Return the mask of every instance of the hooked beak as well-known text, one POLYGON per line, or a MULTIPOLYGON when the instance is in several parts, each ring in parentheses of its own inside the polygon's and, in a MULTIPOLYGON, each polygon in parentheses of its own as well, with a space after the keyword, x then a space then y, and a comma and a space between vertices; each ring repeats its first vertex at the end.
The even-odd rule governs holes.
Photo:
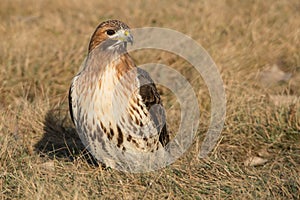
POLYGON ((118 37, 117 35, 117 38, 119 41, 131 43, 132 46, 133 42, 133 37, 130 32, 129 30, 122 30, 124 29, 120 30, 117 32, 118 37))

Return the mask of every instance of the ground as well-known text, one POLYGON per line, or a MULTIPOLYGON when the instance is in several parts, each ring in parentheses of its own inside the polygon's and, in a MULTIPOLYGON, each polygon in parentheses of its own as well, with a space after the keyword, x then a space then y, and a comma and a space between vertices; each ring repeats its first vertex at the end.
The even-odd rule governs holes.
MULTIPOLYGON (((84 1, 52 0, 36 1, 2 0, 0 7, 0 144, 0 199, 198 199, 300 199, 300 108, 299 104, 300 86, 300 2, 295 0, 260 1, 256 0, 176 1, 102 1, 96 0, 84 1), (217 65, 223 79, 227 102, 225 125, 219 141, 209 157, 202 159, 198 158, 199 150, 209 123, 210 111, 210 98, 205 84, 202 79, 191 65, 178 56, 157 50, 133 51, 132 55, 138 64, 158 62, 170 66, 178 71, 190 81, 198 97, 201 114, 200 126, 193 144, 181 158, 166 168, 151 173, 132 174, 98 166, 83 148, 71 122, 68 112, 67 93, 72 78, 77 72, 86 55, 89 38, 97 25, 102 21, 111 18, 121 19, 133 28, 154 26, 174 29, 191 37, 206 49, 217 65)), ((180 109, 172 92, 165 88, 159 87, 168 116, 168 125, 173 132, 178 128, 180 109)))

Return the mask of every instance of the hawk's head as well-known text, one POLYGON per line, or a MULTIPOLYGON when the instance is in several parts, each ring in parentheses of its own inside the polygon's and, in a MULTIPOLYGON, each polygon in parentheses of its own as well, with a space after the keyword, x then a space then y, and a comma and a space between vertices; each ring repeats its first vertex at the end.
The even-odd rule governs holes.
POLYGON ((118 20, 108 20, 99 24, 92 36, 89 45, 89 52, 90 52, 95 48, 99 46, 100 46, 101 49, 106 50, 108 49, 113 50, 118 50, 122 51, 126 50, 127 44, 127 42, 133 43, 133 38, 130 32, 130 30, 129 26, 122 22, 118 20))

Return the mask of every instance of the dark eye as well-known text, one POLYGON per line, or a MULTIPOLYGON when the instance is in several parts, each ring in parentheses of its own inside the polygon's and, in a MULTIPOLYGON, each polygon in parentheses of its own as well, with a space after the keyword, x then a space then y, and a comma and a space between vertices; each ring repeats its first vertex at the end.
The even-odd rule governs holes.
POLYGON ((111 35, 115 34, 115 31, 110 29, 111 30, 108 30, 106 31, 107 35, 111 35))

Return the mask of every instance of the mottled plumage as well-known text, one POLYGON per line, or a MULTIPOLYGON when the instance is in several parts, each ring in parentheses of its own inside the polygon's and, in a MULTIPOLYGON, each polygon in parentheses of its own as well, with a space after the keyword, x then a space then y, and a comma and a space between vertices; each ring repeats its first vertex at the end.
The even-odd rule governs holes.
POLYGON ((99 24, 91 38, 88 55, 83 67, 79 73, 73 78, 69 94, 69 98, 70 114, 79 135, 84 144, 94 157, 108 166, 114 167, 130 163, 134 163, 137 158, 144 154, 153 154, 163 148, 169 141, 169 136, 166 126, 165 112, 162 106, 161 100, 155 85, 147 72, 137 67, 127 51, 127 42, 133 43, 133 39, 128 26, 122 22, 117 20, 110 20, 99 24))

